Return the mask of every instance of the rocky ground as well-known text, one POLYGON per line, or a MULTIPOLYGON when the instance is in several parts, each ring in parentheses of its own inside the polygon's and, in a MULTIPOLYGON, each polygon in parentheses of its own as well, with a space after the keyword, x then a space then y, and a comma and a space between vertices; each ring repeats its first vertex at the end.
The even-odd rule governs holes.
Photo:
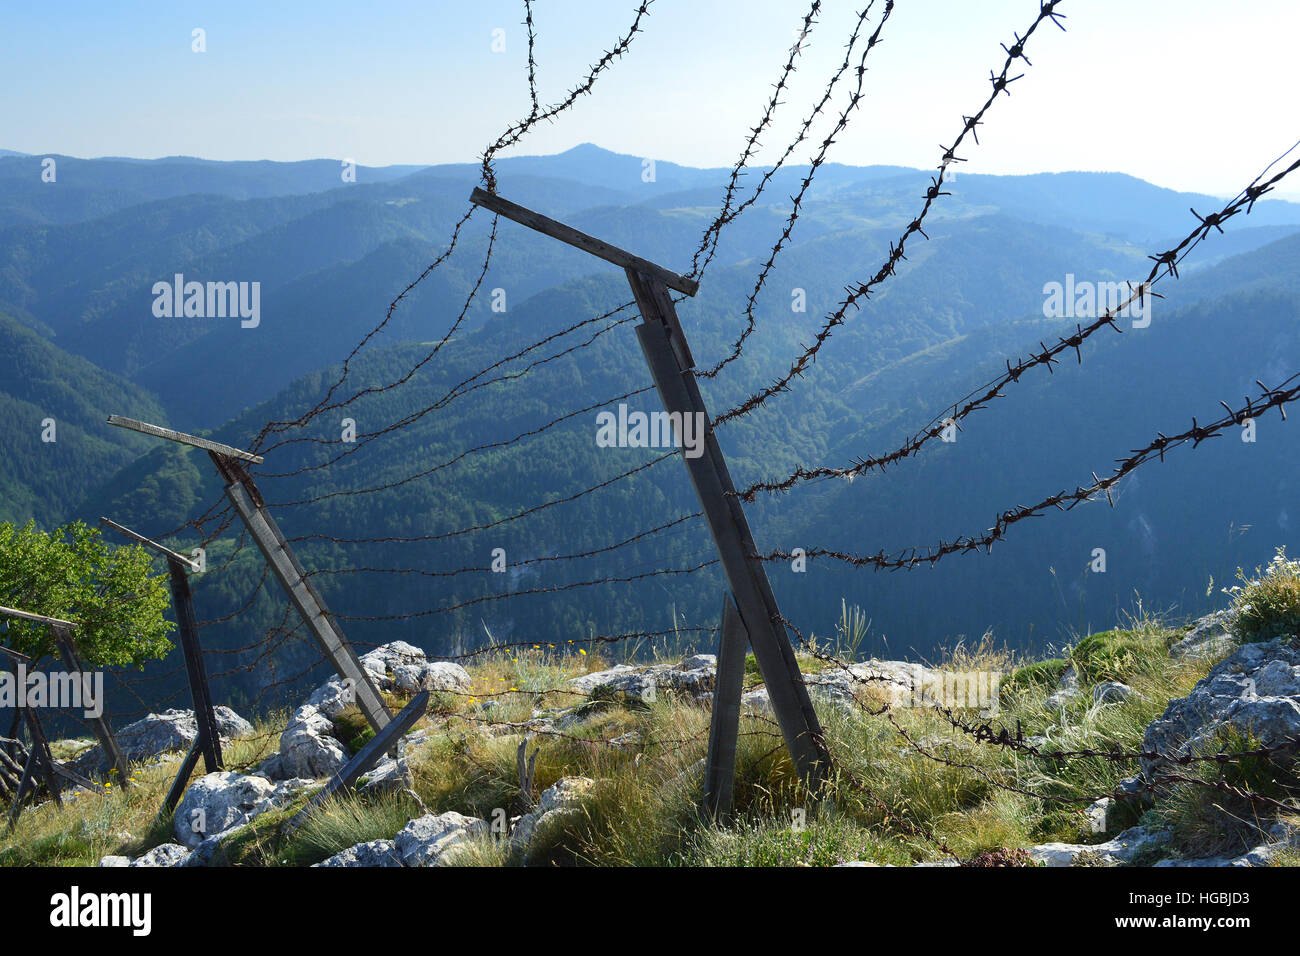
MULTIPOLYGON (((1235 646, 1223 613, 1202 619, 1169 649, 1171 657, 1221 658, 1187 696, 1169 701, 1164 713, 1148 725, 1142 749, 1151 753, 1116 799, 1141 804, 1154 782, 1183 756, 1234 728, 1269 748, 1300 740, 1300 648, 1292 638, 1235 646)), ((203 866, 222 862, 224 845, 262 813, 284 807, 340 769, 351 756, 334 723, 352 702, 338 679, 323 684, 292 714, 276 752, 249 773, 221 772, 194 779, 174 816, 174 839, 134 859, 114 855, 103 859, 103 866, 203 866)), ((482 819, 454 812, 428 813, 409 821, 393 838, 363 842, 335 854, 318 866, 435 866, 455 864, 459 853, 485 834, 507 832, 512 857, 523 860, 535 835, 580 809, 600 780, 568 775, 541 792, 530 812, 506 821, 482 819)), ((695 655, 675 664, 619 665, 570 679, 570 686, 588 699, 579 707, 535 710, 531 718, 514 722, 485 720, 481 732, 490 735, 564 732, 586 721, 595 701, 645 705, 665 693, 706 707, 711 701, 717 663, 711 655, 695 655)), ((1253 850, 1228 857, 1159 859, 1170 832, 1148 826, 1133 827, 1097 843, 1048 843, 1027 848, 1028 860, 1041 865, 1259 866, 1269 864, 1282 849, 1300 847, 1300 831, 1277 821, 1263 821, 1253 850)), ((472 685, 470 675, 457 664, 428 660, 420 649, 397 641, 362 656, 361 661, 381 690, 405 695, 424 690, 467 693, 472 685)), ((909 687, 926 681, 928 669, 908 661, 871 661, 846 669, 831 667, 806 677, 817 706, 853 711, 865 679, 884 687, 909 687)), ((186 749, 196 736, 192 713, 169 710, 122 729, 123 742, 132 760, 159 759, 186 749)), ((423 727, 404 738, 395 757, 386 757, 362 780, 363 789, 410 791, 412 759, 434 741, 434 731, 423 727)), ((1047 706, 1063 711, 1084 692, 1072 668, 1050 690, 1047 706)), ((1108 680, 1091 687, 1090 704, 1099 708, 1122 703, 1134 692, 1124 683, 1108 680)), ((1087 810, 1098 834, 1112 832, 1107 819, 1118 808, 1115 799, 1105 799, 1087 810)), ((222 732, 235 737, 252 730, 245 720, 223 708, 218 716, 222 732)), ((771 711, 765 690, 747 692, 743 705, 754 714, 771 711)), ((101 769, 101 757, 94 748, 72 762, 85 772, 101 769)), ((634 731, 611 743, 633 747, 638 741, 634 731)), ((494 701, 480 703, 481 713, 491 714, 494 701)))

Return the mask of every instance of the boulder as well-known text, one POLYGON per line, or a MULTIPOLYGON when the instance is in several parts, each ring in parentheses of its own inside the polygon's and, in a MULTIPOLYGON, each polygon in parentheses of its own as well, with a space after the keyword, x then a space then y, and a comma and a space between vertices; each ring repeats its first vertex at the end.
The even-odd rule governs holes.
MULTIPOLYGON (((167 753, 188 751, 197 737, 197 721, 193 710, 170 709, 158 714, 152 713, 114 732, 117 742, 127 760, 138 762, 149 760, 167 753)), ((215 706, 214 712, 219 736, 224 746, 233 738, 251 735, 254 731, 253 726, 229 707, 215 706)), ((100 747, 96 744, 66 764, 73 770, 85 776, 99 776, 109 771, 109 764, 100 747)))
MULTIPOLYGON (((1300 737, 1300 648, 1293 639, 1280 638, 1270 642, 1241 645, 1199 681, 1188 696, 1171 701, 1163 715, 1148 725, 1142 749, 1171 757, 1206 748, 1218 749, 1217 735, 1227 727, 1252 737, 1265 747, 1279 746, 1300 737)), ((1154 779, 1168 762, 1159 758, 1142 758, 1143 773, 1148 780, 1154 779)))
POLYGON ((1183 867, 1194 868, 1243 867, 1270 866, 1274 855, 1280 849, 1280 845, 1271 844, 1258 847, 1240 856, 1182 859, 1167 859, 1156 862, 1153 867, 1160 868, 1183 867))
POLYGON ((360 663, 368 672, 377 677, 384 678, 399 666, 407 664, 421 664, 427 661, 427 656, 423 650, 403 641, 394 641, 376 648, 360 656, 360 663))
POLYGON ((409 694, 415 694, 425 690, 434 691, 469 692, 472 687, 471 678, 464 668, 457 664, 449 662, 425 662, 419 663, 399 664, 393 668, 393 683, 396 689, 409 694))
POLYGON ((655 700, 658 685, 653 675, 653 668, 637 668, 626 665, 617 665, 612 668, 571 679, 568 684, 576 690, 593 698, 616 699, 645 702, 655 700))
POLYGON ((457 848, 476 834, 487 831, 488 825, 484 820, 449 811, 438 815, 429 814, 412 821, 398 833, 393 842, 395 852, 405 867, 425 867, 450 865, 454 860, 457 848))
POLYGON ((361 791, 372 793, 398 791, 411 787, 413 780, 407 758, 400 752, 397 758, 383 756, 361 779, 361 791))
POLYGON ((1109 817, 1115 802, 1109 797, 1101 797, 1084 810, 1085 818, 1088 822, 1091 832, 1099 835, 1105 833, 1109 827, 1109 817))
MULTIPOLYGON (((403 641, 395 641, 376 648, 359 657, 359 662, 379 691, 402 691, 413 695, 421 690, 468 692, 473 682, 462 666, 451 662, 430 661, 421 649, 403 641)), ((305 702, 330 719, 336 718, 345 710, 355 705, 355 689, 347 687, 341 678, 335 677, 315 689, 305 702)))
POLYGON ((346 764, 350 757, 348 750, 334 735, 334 726, 331 720, 314 705, 307 704, 295 711, 288 726, 281 736, 279 753, 266 760, 259 769, 272 779, 279 780, 298 778, 321 779, 332 775, 346 764))
POLYGON ((315 689, 304 705, 312 708, 327 718, 334 719, 356 703, 354 690, 346 686, 341 678, 335 677, 315 689))
POLYGON ((1044 705, 1049 711, 1060 711, 1081 694, 1077 674, 1073 667, 1069 667, 1061 678, 1056 691, 1045 700, 1044 705))
POLYGON ((180 842, 191 849, 197 848, 204 840, 245 824, 258 815, 287 802, 302 782, 294 781, 278 786, 266 777, 259 775, 242 775, 232 772, 216 772, 204 776, 191 783, 175 812, 173 829, 180 842))
POLYGON ((133 867, 173 867, 182 865, 191 852, 188 848, 175 843, 166 843, 152 849, 129 864, 133 867))
POLYGON ((395 849, 394 840, 376 840, 355 845, 313 866, 318 867, 402 867, 402 861, 395 849))
POLYGON ((1167 843, 1170 838, 1168 831, 1153 830, 1138 826, 1124 831, 1111 840, 1096 844, 1082 844, 1050 843, 1028 848, 1027 852, 1033 862, 1052 867, 1060 867, 1076 865, 1114 866, 1128 864, 1141 851, 1154 848, 1167 843))
POLYGON ((580 676, 569 681, 570 686, 582 693, 598 699, 620 699, 626 701, 652 702, 661 690, 697 700, 712 693, 716 682, 716 659, 714 655, 702 654, 691 656, 676 664, 659 664, 638 666, 618 665, 606 670, 580 676))
POLYGON ((1169 651, 1170 656, 1177 659, 1190 658, 1220 658, 1227 655, 1236 644, 1236 638, 1231 629, 1233 616, 1230 610, 1222 610, 1206 616, 1195 622, 1182 639, 1173 644, 1169 651))
POLYGON ((510 839, 512 852, 525 855, 536 836, 566 818, 583 813, 582 804, 595 788, 595 781, 585 777, 565 777, 542 793, 534 810, 518 818, 512 825, 510 839))

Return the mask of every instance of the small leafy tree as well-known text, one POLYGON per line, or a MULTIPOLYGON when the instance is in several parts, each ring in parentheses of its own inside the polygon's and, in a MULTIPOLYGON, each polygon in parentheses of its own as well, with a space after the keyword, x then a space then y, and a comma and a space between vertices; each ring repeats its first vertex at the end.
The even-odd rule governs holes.
MULTIPOLYGON (((138 545, 110 547, 96 529, 78 521, 47 534, 30 521, 22 527, 0 522, 0 605, 77 622, 75 636, 78 649, 86 664, 100 667, 141 666, 148 660, 164 657, 173 645, 166 637, 175 624, 163 617, 170 600, 163 574, 155 574, 150 553, 138 545)), ((46 625, 8 618, 8 646, 37 660, 55 652, 52 634, 46 625)))

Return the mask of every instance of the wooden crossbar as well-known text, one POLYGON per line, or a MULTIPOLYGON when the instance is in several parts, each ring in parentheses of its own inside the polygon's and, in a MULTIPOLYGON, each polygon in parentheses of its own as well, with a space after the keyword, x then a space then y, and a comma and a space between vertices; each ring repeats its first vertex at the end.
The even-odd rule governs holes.
POLYGON ((693 297, 700 287, 697 281, 683 276, 627 251, 521 206, 477 187, 470 197, 473 203, 604 260, 627 269, 634 269, 654 277, 670 288, 693 297))
POLYGON ((79 626, 74 622, 6 607, 0 605, 0 615, 9 616, 44 624, 72 627, 79 626))
POLYGON ((264 462, 262 457, 230 446, 156 425, 116 415, 110 415, 107 420, 108 424, 195 447, 227 457, 258 464, 264 462))
POLYGON ((180 562, 196 573, 199 569, 198 563, 190 558, 176 552, 157 542, 143 536, 101 515, 100 524, 113 530, 130 540, 157 553, 170 561, 174 560, 180 562))

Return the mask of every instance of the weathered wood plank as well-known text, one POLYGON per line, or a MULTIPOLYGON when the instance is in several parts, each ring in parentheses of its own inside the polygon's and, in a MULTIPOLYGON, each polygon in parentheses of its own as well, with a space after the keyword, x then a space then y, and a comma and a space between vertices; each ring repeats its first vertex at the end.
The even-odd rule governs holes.
MULTIPOLYGON (((129 766, 120 749, 109 725, 107 711, 101 708, 100 717, 90 718, 91 727, 112 767, 117 770, 120 779, 119 783, 124 789, 130 785, 130 778, 129 766)), ((70 671, 80 674, 84 672, 84 667, 76 651, 71 635, 71 626, 61 623, 50 625, 64 663, 70 671)))
POLYGON ((111 414, 107 420, 108 424, 188 445, 236 459, 252 463, 263 463, 262 457, 233 447, 163 427, 111 414))
POLYGON ((222 769, 222 757, 218 730, 204 661, 198 638, 198 628, 184 558, 169 557, 168 562, 173 600, 196 720, 197 734, 195 745, 201 750, 205 763, 206 772, 212 773, 222 769))
POLYGON ((707 411, 689 364, 689 352, 671 300, 661 282, 629 268, 627 274, 643 318, 636 332, 665 410, 704 417, 706 437, 703 454, 696 458, 683 457, 768 691, 775 714, 799 774, 811 786, 815 786, 831 764, 820 726, 786 631, 776 623, 779 610, 762 564, 750 556, 757 552, 743 509, 734 495, 734 486, 718 443, 708 426, 707 411))
POLYGON ((704 807, 706 814, 716 819, 730 811, 733 801, 736 754, 746 652, 750 642, 732 596, 724 595, 717 658, 717 668, 713 698, 704 790, 704 807))
POLYGON ((693 297, 698 290, 698 282, 680 275, 645 259, 548 217, 542 215, 477 187, 470 197, 473 203, 618 266, 637 270, 657 279, 670 288, 693 297))
POLYGON ((197 738, 184 758, 176 776, 163 803, 159 816, 163 818, 172 813, 182 797, 199 759, 202 754, 197 738))
MULTIPOLYGON (((58 625, 70 627, 77 627, 76 623, 52 617, 0 606, 0 614, 49 625, 58 625)), ((19 652, 8 651, 13 655, 19 652)))
POLYGON ((199 564, 193 560, 170 549, 163 545, 125 527, 101 515, 100 524, 117 532, 126 538, 155 552, 170 561, 175 560, 181 562, 193 571, 199 571, 199 564))
POLYGON ((225 490, 258 547, 297 611, 338 674, 352 683, 358 706, 376 733, 384 729, 392 718, 378 692, 353 650, 329 615, 323 600, 306 579, 305 573, 270 514, 255 503, 243 481, 232 481, 225 490))
POLYGON ((6 655, 13 660, 24 663, 31 663, 31 658, 13 649, 0 645, 0 654, 6 655))
POLYGON ((61 787, 55 771, 55 763, 42 725, 36 712, 31 707, 24 707, 23 711, 33 740, 33 752, 37 755, 38 766, 56 804, 62 806, 61 787))
POLYGON ((325 786, 313 796, 305 806, 285 826, 285 832, 291 832, 296 829, 326 800, 341 790, 352 786, 360 776, 372 767, 383 752, 390 750, 394 751, 401 739, 426 711, 430 694, 427 690, 419 693, 369 742, 342 768, 333 775, 325 786))

